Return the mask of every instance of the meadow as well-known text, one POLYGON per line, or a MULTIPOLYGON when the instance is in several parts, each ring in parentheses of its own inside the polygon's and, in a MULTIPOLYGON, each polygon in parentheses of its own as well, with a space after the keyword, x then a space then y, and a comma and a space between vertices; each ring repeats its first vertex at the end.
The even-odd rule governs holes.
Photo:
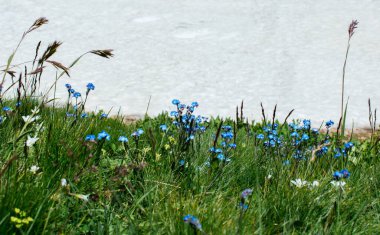
MULTIPOLYGON (((376 128, 376 113, 370 108, 371 135, 363 141, 345 133, 344 119, 313 124, 310 120, 291 120, 291 111, 285 120, 277 120, 275 108, 271 113, 262 108, 262 120, 249 122, 244 116, 243 102, 236 110, 236 118, 207 118, 196 112, 200 103, 183 104, 177 99, 170 100, 173 110, 154 117, 146 117, 127 124, 123 115, 111 116, 105 111, 93 112, 85 108, 86 102, 96 91, 96 84, 88 83, 87 87, 76 87, 71 83, 66 84, 67 101, 59 103, 48 92, 54 93, 58 80, 70 75, 70 69, 85 56, 94 55, 106 58, 112 57, 112 50, 94 50, 83 54, 68 67, 50 59, 61 45, 54 41, 42 54, 38 44, 35 58, 18 72, 12 61, 18 48, 12 53, 4 69, 0 100, 0 234, 360 234, 377 234, 380 230, 380 177, 379 164, 380 136, 376 128), (44 95, 38 95, 41 78, 45 66, 52 66, 57 69, 56 80, 44 95), (14 97, 5 94, 12 89, 16 91, 14 97), (5 79, 11 80, 9 87, 3 87, 5 79)), ((28 34, 47 23, 46 18, 40 18, 22 36, 20 44, 28 34)), ((344 113, 342 92, 342 118, 344 113)))

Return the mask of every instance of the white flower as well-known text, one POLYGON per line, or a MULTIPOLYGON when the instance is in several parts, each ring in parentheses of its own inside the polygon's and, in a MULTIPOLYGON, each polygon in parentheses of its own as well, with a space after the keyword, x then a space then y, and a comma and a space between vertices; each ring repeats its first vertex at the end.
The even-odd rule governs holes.
POLYGON ((291 183, 295 185, 296 187, 301 188, 308 184, 308 182, 300 179, 299 178, 295 180, 291 180, 291 183))
POLYGON ((346 184, 346 182, 342 181, 333 181, 329 182, 334 186, 336 187, 340 187, 343 188, 346 184))
POLYGON ((32 114, 34 115, 38 113, 39 111, 39 109, 36 105, 33 109, 32 111, 31 109, 32 114))
POLYGON ((319 187, 320 183, 316 180, 313 181, 313 182, 309 184, 309 186, 310 188, 314 188, 319 187))
POLYGON ((27 138, 26 145, 28 147, 30 147, 34 145, 39 138, 37 137, 32 137, 28 136, 27 138))
POLYGON ((62 180, 61 178, 61 185, 62 187, 66 187, 67 185, 67 181, 64 177, 62 180))
POLYGON ((25 123, 30 123, 40 119, 40 116, 36 116, 34 117, 27 115, 29 116, 22 116, 22 120, 23 119, 25 123))
POLYGON ((268 181, 269 180, 272 178, 272 175, 270 174, 266 177, 268 181))
POLYGON ((32 167, 31 165, 30 172, 32 172, 33 174, 37 174, 36 173, 40 168, 38 166, 34 165, 32 167))

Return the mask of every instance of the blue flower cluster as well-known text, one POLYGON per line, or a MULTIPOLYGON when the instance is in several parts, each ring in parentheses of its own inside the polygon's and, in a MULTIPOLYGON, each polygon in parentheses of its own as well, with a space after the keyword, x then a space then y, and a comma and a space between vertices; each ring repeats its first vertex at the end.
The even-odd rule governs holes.
POLYGON ((224 162, 230 162, 231 158, 228 157, 229 153, 230 150, 235 149, 236 149, 236 143, 234 143, 234 136, 232 128, 230 125, 225 125, 220 128, 224 131, 220 134, 222 141, 220 144, 221 148, 210 147, 209 152, 216 156, 216 160, 217 159, 224 162))
POLYGON ((201 115, 195 116, 193 113, 195 109, 199 106, 198 102, 193 102, 189 105, 181 104, 179 100, 177 99, 173 99, 172 104, 176 106, 177 110, 173 111, 170 112, 170 116, 174 117, 175 119, 173 122, 174 125, 179 128, 185 131, 187 134, 186 142, 187 142, 194 139, 194 137, 195 133, 200 132, 204 132, 207 128, 201 124, 207 123, 208 119, 208 118, 200 116, 201 115))
POLYGON ((249 188, 244 190, 243 190, 240 197, 241 200, 239 204, 239 207, 244 211, 248 209, 248 204, 246 202, 249 196, 252 194, 253 190, 249 188))
POLYGON ((183 218, 184 222, 190 224, 194 229, 198 229, 198 230, 202 231, 202 226, 198 218, 190 214, 183 216, 183 218))
POLYGON ((344 156, 347 156, 347 153, 353 148, 354 144, 352 142, 349 142, 345 143, 343 147, 339 147, 335 148, 335 153, 334 157, 337 158, 344 156))
POLYGON ((335 180, 339 180, 343 178, 345 178, 345 179, 350 177, 351 174, 350 173, 347 169, 344 169, 340 171, 335 171, 333 174, 334 181, 335 180))
POLYGON ((269 124, 263 128, 264 133, 261 133, 256 136, 257 139, 264 141, 263 144, 266 147, 272 147, 281 146, 283 137, 278 135, 278 124, 274 123, 276 124, 269 124))

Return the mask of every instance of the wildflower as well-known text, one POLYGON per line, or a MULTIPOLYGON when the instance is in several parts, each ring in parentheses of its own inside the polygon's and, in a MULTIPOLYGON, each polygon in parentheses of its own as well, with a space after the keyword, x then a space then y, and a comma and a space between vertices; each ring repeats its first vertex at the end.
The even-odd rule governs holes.
POLYGON ((40 168, 38 166, 34 165, 32 166, 31 167, 29 171, 33 173, 34 174, 38 173, 37 172, 40 168))
POLYGON ((85 141, 95 142, 95 137, 96 139, 95 135, 90 134, 85 137, 85 141))
POLYGON ((184 161, 183 159, 179 161, 179 164, 181 167, 185 165, 185 159, 184 161))
POLYGON ((183 217, 184 222, 190 224, 194 229, 198 229, 198 230, 202 231, 202 226, 200 222, 197 217, 196 217, 192 215, 189 214, 183 217))
POLYGON ((304 133, 301 138, 301 140, 306 141, 310 138, 309 137, 306 133, 304 133))
POLYGON ((170 114, 170 116, 177 117, 178 117, 179 113, 176 111, 171 111, 170 114))
POLYGON ((124 136, 120 136, 118 139, 118 141, 125 143, 128 143, 128 138, 124 136))
POLYGON ((32 137, 28 136, 27 138, 26 145, 27 147, 31 147, 32 146, 36 143, 39 138, 37 137, 32 137))
POLYGON ((77 98, 81 97, 81 93, 77 92, 74 92, 73 97, 77 99, 77 98))
POLYGON ((108 117, 108 114, 104 113, 103 112, 100 116, 100 119, 103 119, 108 117))
POLYGON ((303 121, 303 128, 305 129, 309 129, 311 125, 311 121, 306 119, 304 120, 303 121))
POLYGON ((340 172, 343 176, 343 178, 349 178, 350 174, 350 172, 346 169, 341 170, 340 172))
POLYGON ((165 150, 169 150, 170 149, 170 145, 169 144, 165 144, 164 146, 165 150))
POLYGON ((244 190, 243 190, 241 194, 241 199, 242 199, 246 200, 248 197, 249 196, 252 194, 253 190, 249 188, 244 190))
POLYGON ((300 179, 299 178, 295 180, 291 180, 291 183, 297 187, 297 188, 301 188, 308 184, 308 182, 300 179))
POLYGON ((110 135, 106 132, 104 130, 99 133, 98 134, 97 140, 98 139, 99 140, 103 140, 104 139, 109 141, 110 139, 110 135))
POLYGON ((18 107, 19 107, 23 104, 21 103, 23 102, 20 101, 16 102, 15 106, 18 107))
POLYGON ((76 114, 72 114, 68 112, 66 114, 67 117, 74 117, 75 115, 76 114))
POLYGON ((145 132, 141 129, 137 129, 137 131, 133 132, 131 135, 131 136, 136 137, 140 137, 140 135, 141 135, 145 132))
POLYGON ((265 178, 268 180, 270 180, 273 176, 270 174, 265 178))
POLYGON ((177 105, 181 103, 180 102, 178 99, 173 99, 172 102, 173 105, 177 105))
POLYGON ((3 111, 8 112, 12 111, 12 109, 10 107, 6 106, 5 105, 2 109, 3 111))
POLYGON ((285 160, 283 163, 284 166, 290 165, 290 161, 289 160, 285 160))
POLYGON ((87 118, 88 116, 88 114, 86 113, 82 113, 81 116, 81 118, 87 118))
POLYGON ((235 149, 237 145, 235 143, 231 143, 230 145, 229 143, 229 147, 233 149, 235 149))
POLYGON ((348 142, 344 144, 345 149, 349 150, 350 149, 355 145, 351 142, 348 142))
POLYGON ((29 116, 22 116, 23 121, 26 123, 30 123, 40 119, 40 116, 36 116, 34 117, 27 115, 29 116))
POLYGON ((309 184, 309 188, 314 188, 319 187, 320 183, 316 180, 313 181, 313 182, 309 184))
POLYGON ((316 128, 312 128, 312 133, 314 134, 318 134, 319 132, 320 131, 316 128))
POLYGON ((75 93, 75 90, 71 88, 67 90, 69 91, 68 92, 72 94, 75 93))
POLYGON ((333 181, 329 182, 334 186, 336 187, 340 187, 343 188, 346 184, 346 182, 342 181, 333 181))
POLYGON ((332 120, 328 120, 330 121, 327 121, 325 125, 326 125, 327 128, 330 128, 333 124, 334 126, 334 122, 332 120))
POLYGON ((258 134, 257 137, 257 139, 263 140, 264 139, 264 135, 262 134, 258 134))
POLYGON ((238 205, 238 207, 240 207, 242 211, 246 211, 248 209, 248 205, 242 202, 241 201, 238 205))
POLYGON ((191 106, 194 107, 198 107, 199 106, 198 102, 194 101, 196 102, 192 102, 191 106))
POLYGON ((69 90, 73 87, 69 84, 65 84, 65 87, 69 90))
POLYGON ((62 178, 61 181, 61 185, 62 187, 66 187, 68 184, 66 179, 64 178, 62 178))
POLYGON ((164 123, 162 126, 161 124, 159 128, 161 129, 161 131, 165 132, 167 129, 167 127, 164 123))
POLYGON ((89 83, 88 82, 87 87, 88 92, 90 90, 94 90, 95 88, 94 84, 93 83, 89 83))

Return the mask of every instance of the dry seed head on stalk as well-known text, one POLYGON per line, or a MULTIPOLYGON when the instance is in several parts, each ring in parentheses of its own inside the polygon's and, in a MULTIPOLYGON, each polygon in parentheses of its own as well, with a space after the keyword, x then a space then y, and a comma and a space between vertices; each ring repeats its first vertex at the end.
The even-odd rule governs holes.
POLYGON ((349 34, 350 39, 353 35, 354 33, 355 28, 356 29, 359 22, 356 20, 352 20, 351 24, 349 26, 348 32, 349 34))
POLYGON ((43 25, 48 23, 48 19, 45 18, 45 17, 42 17, 38 18, 28 30, 29 31, 27 31, 23 34, 25 35, 38 28, 42 26, 43 25))
POLYGON ((58 48, 62 43, 63 42, 55 41, 52 44, 48 45, 48 46, 46 50, 43 54, 41 58, 39 59, 39 63, 43 63, 42 62, 47 60, 48 59, 54 54, 55 54, 58 48))
POLYGON ((93 50, 89 52, 97 55, 108 59, 108 58, 113 57, 113 52, 112 54, 113 49, 107 49, 103 50, 93 50))

